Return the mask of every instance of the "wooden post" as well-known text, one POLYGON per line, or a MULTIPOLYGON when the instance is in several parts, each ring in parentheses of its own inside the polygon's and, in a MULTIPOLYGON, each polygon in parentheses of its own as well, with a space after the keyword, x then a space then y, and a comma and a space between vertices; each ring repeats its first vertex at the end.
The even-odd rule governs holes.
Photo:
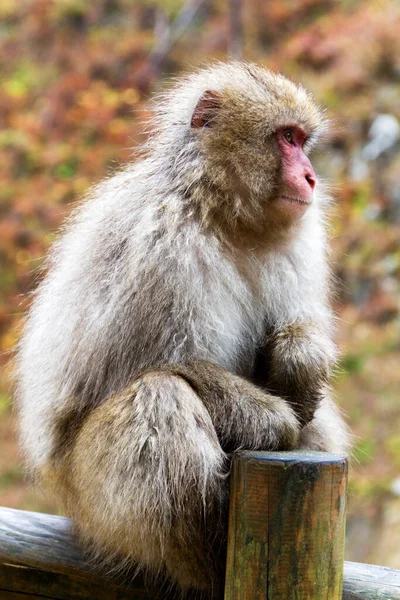
POLYGON ((231 487, 225 600, 342 600, 347 463, 344 456, 318 452, 293 451, 276 453, 240 452, 234 459, 231 487))

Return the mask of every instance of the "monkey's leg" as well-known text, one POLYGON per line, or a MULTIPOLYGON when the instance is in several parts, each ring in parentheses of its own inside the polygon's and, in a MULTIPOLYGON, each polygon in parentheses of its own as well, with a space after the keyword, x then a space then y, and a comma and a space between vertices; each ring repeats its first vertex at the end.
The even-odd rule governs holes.
POLYGON ((75 436, 66 433, 69 451, 54 458, 56 462, 52 469, 62 497, 81 534, 101 556, 119 557, 146 569, 153 574, 167 575, 184 588, 209 589, 217 586, 220 578, 218 551, 214 554, 210 536, 223 544, 225 527, 221 523, 227 483, 226 476, 228 465, 208 411, 188 383, 178 376, 155 371, 141 376, 124 392, 111 398, 96 408, 79 424, 75 421, 75 436))
POLYGON ((92 541, 98 550, 125 557, 153 572, 165 572, 184 588, 208 588, 212 583, 216 590, 221 578, 220 547, 224 542, 225 531, 223 513, 225 507, 227 462, 216 432, 230 449, 245 448, 289 448, 295 445, 298 438, 299 426, 293 411, 285 401, 267 394, 252 384, 216 365, 204 361, 183 365, 176 365, 144 374, 125 391, 96 408, 80 423, 72 416, 64 422, 74 423, 75 435, 65 431, 56 445, 62 454, 62 448, 71 448, 61 458, 62 469, 55 469, 64 498, 83 536, 92 541))
POLYGON ((313 419, 307 426, 302 429, 299 440, 298 447, 300 449, 318 450, 323 451, 344 454, 349 454, 351 443, 351 436, 349 430, 339 410, 327 391, 316 411, 313 419))

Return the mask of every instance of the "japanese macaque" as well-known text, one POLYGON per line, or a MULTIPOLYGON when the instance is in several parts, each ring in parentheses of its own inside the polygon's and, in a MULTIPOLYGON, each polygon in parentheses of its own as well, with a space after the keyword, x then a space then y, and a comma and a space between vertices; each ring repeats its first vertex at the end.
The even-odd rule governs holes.
POLYGON ((316 176, 307 154, 325 128, 325 119, 306 91, 281 76, 249 63, 217 64, 180 80, 160 101, 154 121, 154 131, 137 161, 95 188, 71 218, 48 260, 48 271, 35 296, 18 352, 18 397, 21 437, 29 466, 39 482, 54 490, 71 516, 83 541, 100 557, 164 577, 185 592, 218 598, 222 582, 230 457, 237 449, 278 450, 301 448, 345 453, 349 442, 346 426, 329 395, 328 382, 337 354, 333 340, 334 320, 329 304, 329 274, 324 223, 329 201, 316 176))

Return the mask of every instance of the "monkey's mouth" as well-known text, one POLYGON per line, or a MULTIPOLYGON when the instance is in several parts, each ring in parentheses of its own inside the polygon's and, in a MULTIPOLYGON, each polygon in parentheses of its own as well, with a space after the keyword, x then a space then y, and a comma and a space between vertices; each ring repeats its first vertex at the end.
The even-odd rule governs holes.
POLYGON ((308 201, 299 199, 300 198, 295 198, 284 195, 282 195, 281 198, 290 202, 293 203, 307 206, 311 204, 311 200, 308 201))

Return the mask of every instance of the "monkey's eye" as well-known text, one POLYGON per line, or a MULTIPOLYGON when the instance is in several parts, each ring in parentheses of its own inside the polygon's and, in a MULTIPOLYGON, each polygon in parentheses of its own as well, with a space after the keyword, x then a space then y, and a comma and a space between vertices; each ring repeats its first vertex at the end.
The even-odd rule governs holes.
POLYGON ((294 138, 293 131, 291 130, 285 130, 283 136, 284 134, 284 137, 289 144, 294 145, 294 138))

